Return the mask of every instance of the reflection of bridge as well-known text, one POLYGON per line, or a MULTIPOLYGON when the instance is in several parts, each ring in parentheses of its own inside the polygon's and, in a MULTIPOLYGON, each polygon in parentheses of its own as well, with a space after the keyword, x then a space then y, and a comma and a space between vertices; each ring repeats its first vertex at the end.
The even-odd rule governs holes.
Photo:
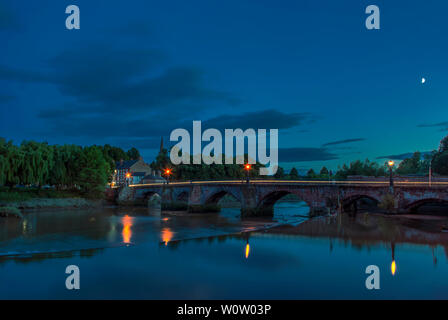
MULTIPOLYGON (((367 198, 379 202, 391 191, 388 183, 379 181, 290 181, 268 180, 254 180, 249 183, 239 180, 230 181, 208 181, 174 182, 167 184, 156 183, 152 184, 131 185, 120 190, 118 200, 123 203, 134 204, 145 204, 160 196, 162 202, 187 202, 189 207, 217 204, 220 199, 228 194, 232 196, 240 202, 242 216, 249 216, 272 215, 275 202, 287 194, 293 194, 308 204, 311 212, 334 210, 340 205, 346 207, 362 198, 367 198)), ((448 182, 434 182, 430 185, 425 182, 396 182, 393 189, 395 212, 407 212, 429 202, 448 202, 448 182)))

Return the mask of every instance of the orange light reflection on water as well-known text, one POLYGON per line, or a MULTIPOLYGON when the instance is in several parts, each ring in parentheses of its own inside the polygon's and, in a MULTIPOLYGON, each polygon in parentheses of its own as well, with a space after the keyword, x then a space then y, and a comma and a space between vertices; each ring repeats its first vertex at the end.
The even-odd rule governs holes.
POLYGON ((165 246, 167 246, 169 241, 173 238, 173 233, 170 228, 163 228, 161 232, 161 236, 162 240, 165 244, 165 246))
POLYGON ((246 245, 245 254, 245 258, 247 259, 249 255, 250 251, 250 246, 248 242, 246 245))
POLYGON ((131 242, 132 232, 131 228, 133 224, 133 218, 127 215, 125 215, 122 219, 123 228, 122 233, 123 242, 125 243, 129 243, 131 242))

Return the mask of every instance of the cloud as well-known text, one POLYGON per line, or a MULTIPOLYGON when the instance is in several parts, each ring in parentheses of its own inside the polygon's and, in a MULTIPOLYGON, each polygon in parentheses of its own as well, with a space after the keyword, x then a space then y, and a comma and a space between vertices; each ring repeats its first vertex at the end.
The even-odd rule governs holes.
POLYGON ((419 127, 446 127, 444 128, 448 127, 448 121, 444 121, 446 122, 442 122, 430 124, 421 124, 417 126, 419 127))
POLYGON ((334 160, 339 158, 337 155, 330 152, 324 148, 279 148, 279 162, 293 162, 316 161, 321 161, 334 160))
POLYGON ((233 106, 238 104, 239 100, 227 93, 207 88, 205 84, 203 71, 197 68, 181 66, 167 67, 165 55, 161 51, 150 49, 117 49, 101 45, 95 45, 63 52, 54 58, 47 61, 49 69, 45 72, 25 71, 0 65, 0 79, 24 82, 44 82, 56 85, 62 94, 71 98, 75 98, 78 103, 89 104, 89 112, 103 112, 105 113, 143 111, 173 107, 180 107, 184 104, 206 104, 215 103, 233 106))
POLYGON ((206 85, 204 72, 198 68, 187 66, 169 66, 169 61, 162 51, 151 49, 122 49, 99 44, 63 52, 46 61, 46 70, 26 70, 0 65, 0 79, 28 83, 45 83, 54 85, 69 102, 50 107, 38 108, 38 117, 46 123, 44 135, 50 136, 56 132, 62 137, 74 137, 82 140, 91 139, 96 142, 113 139, 123 144, 132 143, 143 148, 151 148, 158 144, 161 136, 167 137, 173 129, 184 128, 191 132, 192 120, 203 119, 203 130, 212 127, 222 130, 226 128, 283 129, 295 128, 314 121, 314 116, 309 113, 286 113, 273 109, 235 114, 227 113, 204 120, 204 110, 222 108, 227 110, 240 104, 241 100, 228 93, 210 88, 206 85))
POLYGON ((204 127, 209 128, 226 129, 224 128, 234 129, 238 128, 245 129, 249 128, 258 129, 289 129, 300 125, 311 118, 312 118, 312 115, 308 113, 285 113, 272 109, 269 109, 257 112, 248 112, 236 115, 232 115, 228 114, 219 116, 203 121, 204 127))
MULTIPOLYGON (((398 154, 394 155, 380 156, 375 159, 384 159, 399 160, 403 160, 412 157, 414 153, 413 152, 409 152, 409 153, 398 154)), ((427 151, 425 152, 421 152, 421 157, 423 157, 432 153, 431 151, 427 151)))
POLYGON ((326 147, 328 146, 344 144, 356 142, 360 141, 364 141, 366 139, 362 138, 356 138, 352 139, 348 139, 335 141, 326 143, 322 145, 322 147, 326 147))

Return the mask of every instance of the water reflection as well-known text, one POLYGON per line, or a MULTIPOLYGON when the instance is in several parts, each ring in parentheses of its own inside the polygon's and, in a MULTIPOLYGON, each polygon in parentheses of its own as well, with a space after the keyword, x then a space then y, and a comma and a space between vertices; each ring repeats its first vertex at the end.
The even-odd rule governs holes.
POLYGON ((131 228, 133 224, 133 217, 131 217, 127 215, 125 215, 122 219, 123 228, 122 233, 123 242, 127 244, 131 243, 132 232, 131 228))
POLYGON ((391 243, 392 260, 391 267, 391 274, 394 276, 396 272, 397 267, 396 269, 395 254, 395 244, 393 243, 391 243))
POLYGON ((161 238, 163 243, 164 241, 165 245, 166 247, 169 243, 173 237, 173 233, 170 228, 163 228, 161 232, 161 238))

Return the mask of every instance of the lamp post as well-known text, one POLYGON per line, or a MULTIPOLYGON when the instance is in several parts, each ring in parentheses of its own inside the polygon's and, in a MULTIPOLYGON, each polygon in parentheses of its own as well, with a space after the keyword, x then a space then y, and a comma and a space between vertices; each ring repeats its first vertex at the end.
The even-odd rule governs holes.
POLYGON ((394 161, 393 160, 389 160, 388 162, 390 177, 390 188, 392 192, 393 189, 393 172, 392 170, 394 165, 394 161))
POLYGON ((126 178, 127 185, 131 184, 128 182, 130 182, 131 174, 130 172, 127 172, 125 176, 126 178))
POLYGON ((432 179, 432 158, 429 164, 429 172, 428 177, 429 187, 431 187, 432 179))
POLYGON ((246 169, 246 175, 247 173, 246 178, 246 182, 249 183, 249 173, 251 169, 251 165, 250 164, 246 164, 244 167, 245 171, 246 169))
POLYGON ((168 168, 164 170, 164 172, 167 178, 167 184, 169 184, 169 180, 171 172, 171 169, 168 168))

